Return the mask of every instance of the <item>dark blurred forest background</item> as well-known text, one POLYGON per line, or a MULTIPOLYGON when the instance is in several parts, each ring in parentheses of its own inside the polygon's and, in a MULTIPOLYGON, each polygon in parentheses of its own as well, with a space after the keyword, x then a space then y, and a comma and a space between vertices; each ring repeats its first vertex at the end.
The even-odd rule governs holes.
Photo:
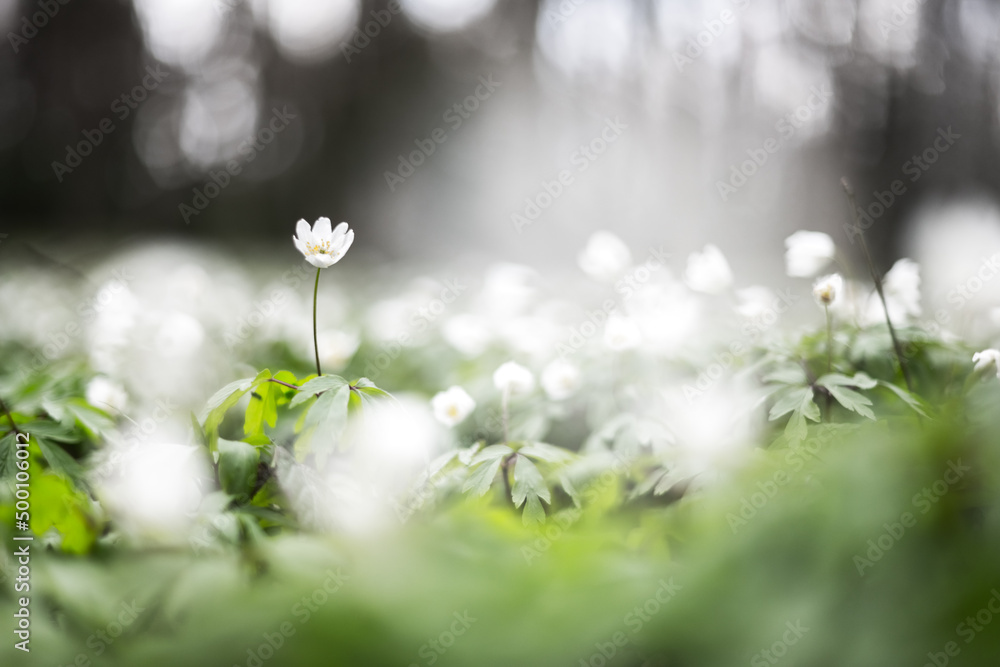
POLYGON ((327 215, 359 226, 358 245, 389 256, 447 257, 473 246, 524 258, 543 257, 560 243, 606 227, 637 243, 667 237, 683 247, 722 237, 751 254, 799 227, 837 232, 848 217, 838 178, 850 176, 865 207, 900 177, 906 185, 869 233, 882 254, 897 252, 904 224, 931 201, 995 200, 1000 184, 997 149, 1000 144, 1000 3, 984 0, 402 0, 0 0, 0 231, 35 248, 73 238, 104 239, 162 235, 245 242, 287 238, 296 219, 327 215), (718 185, 792 113, 818 88, 833 94, 736 193, 721 198, 718 185), (512 221, 565 168, 576 177, 530 227, 519 234, 512 221), (571 159, 615 117, 629 128, 585 173, 571 159), (906 163, 932 146, 940 128, 961 136, 916 181, 902 175, 906 163), (386 177, 438 127, 447 138, 394 189, 386 177), (500 84, 457 128, 441 119, 491 75, 500 84), (249 162, 240 145, 271 122, 276 109, 294 117, 249 162), (193 217, 182 212, 233 159, 241 170, 193 217), (68 173, 57 168, 88 135, 102 141, 68 173), (94 134, 108 118, 112 132, 94 134))

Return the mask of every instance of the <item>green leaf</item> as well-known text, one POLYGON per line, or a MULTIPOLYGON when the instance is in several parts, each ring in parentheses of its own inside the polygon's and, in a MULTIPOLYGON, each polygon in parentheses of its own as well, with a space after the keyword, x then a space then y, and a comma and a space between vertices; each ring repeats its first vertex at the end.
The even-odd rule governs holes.
POLYGON ((920 398, 913 394, 888 382, 882 381, 878 381, 878 385, 890 390, 908 405, 912 409, 920 415, 926 418, 930 418, 929 414, 924 403, 920 398))
POLYGON ((792 385, 803 385, 808 381, 805 372, 800 366, 794 365, 789 365, 778 369, 767 375, 762 378, 764 383, 774 383, 792 385))
POLYGON ((776 394, 777 399, 769 413, 769 420, 775 420, 786 414, 800 408, 806 400, 812 400, 813 395, 813 391, 811 387, 794 387, 782 391, 776 394))
POLYGON ((65 552, 79 554, 88 552, 96 539, 96 525, 87 513, 88 501, 85 495, 79 491, 66 478, 50 473, 35 475, 31 481, 31 492, 33 500, 31 511, 31 528, 37 535, 41 535, 53 528, 61 535, 60 547, 65 552))
POLYGON ((46 439, 32 434, 31 438, 37 445, 49 466, 53 471, 65 474, 74 480, 78 480, 82 473, 82 466, 68 453, 57 444, 46 439))
POLYGON ((218 443, 218 450, 219 454, 218 467, 219 480, 224 491, 237 497, 249 494, 256 482, 259 459, 259 450, 252 445, 244 442, 227 440, 219 438, 218 443))
POLYGON ((518 456, 515 462, 513 474, 512 499, 517 508, 524 504, 523 523, 528 524, 544 521, 545 513, 539 499, 543 499, 551 504, 551 496, 542 476, 535 465, 525 456, 518 456))
POLYGON ((271 377, 270 372, 265 369, 255 377, 235 381, 225 386, 210 398, 199 418, 208 439, 210 451, 214 451, 218 440, 218 427, 222 422, 227 411, 236 404, 245 393, 254 389, 271 377))
POLYGON ((537 495, 529 495, 526 500, 522 516, 522 520, 525 525, 542 523, 546 520, 546 515, 543 507, 537 495))
POLYGON ((496 444, 484 448, 475 454, 470 463, 470 466, 475 465, 483 461, 489 460, 497 456, 507 456, 515 451, 508 446, 503 444, 496 444))
POLYGON ((387 398, 392 398, 392 396, 387 392, 379 388, 370 380, 368 378, 362 377, 355 382, 353 386, 362 393, 369 396, 387 398))
POLYGON ((804 440, 808 433, 806 419, 818 422, 820 418, 820 411, 813 399, 813 391, 811 387, 806 387, 801 390, 795 390, 794 394, 799 398, 799 404, 792 409, 792 414, 785 428, 785 433, 791 440, 804 440))
POLYGON ((324 375, 313 379, 301 385, 299 393, 290 401, 290 407, 294 407, 306 401, 314 395, 328 392, 330 390, 335 390, 348 385, 348 381, 339 376, 333 375, 324 375))
POLYGON ((19 426, 20 430, 33 436, 38 435, 42 436, 50 440, 65 443, 78 443, 81 439, 78 434, 73 433, 72 428, 56 422, 45 420, 35 420, 21 426, 19 426))
POLYGON ((244 437, 241 441, 247 443, 259 448, 273 445, 274 443, 270 437, 264 433, 258 433, 251 436, 244 437))
POLYGON ((75 419, 84 430, 92 437, 111 431, 114 427, 114 420, 109 417, 104 411, 95 408, 82 399, 76 398, 65 404, 65 408, 75 419))
POLYGON ((0 479, 14 475, 16 471, 16 433, 12 431, 0 438, 0 479))
POLYGON ((308 410, 301 435, 295 446, 296 453, 303 456, 310 451, 322 450, 325 454, 338 445, 347 423, 350 389, 345 381, 335 391, 324 391, 308 410))
POLYGON ((504 458, 505 454, 497 454, 492 457, 485 460, 479 467, 475 469, 463 485, 463 492, 469 492, 475 496, 480 497, 488 491, 504 458))
POLYGON ((277 389, 280 385, 270 382, 262 382, 251 395, 249 404, 245 415, 244 428, 244 434, 248 436, 259 434, 263 432, 263 424, 266 423, 273 428, 277 419, 277 409, 276 398, 278 393, 277 389))
POLYGON ((854 390, 839 386, 831 386, 826 388, 836 400, 844 407, 872 420, 875 420, 875 415, 868 406, 872 405, 871 400, 854 390))
POLYGON ((878 382, 863 372, 857 372, 853 378, 842 374, 834 373, 824 375, 817 380, 816 384, 827 388, 834 387, 856 387, 862 389, 870 389, 876 386, 878 382))
POLYGON ((576 488, 569 476, 564 473, 560 473, 558 477, 560 484, 569 497, 573 500, 574 506, 578 508, 582 507, 582 496, 576 488))
POLYGON ((541 442, 532 442, 525 445, 518 450, 520 454, 532 457, 539 460, 557 464, 568 463, 574 459, 573 453, 565 449, 541 442))

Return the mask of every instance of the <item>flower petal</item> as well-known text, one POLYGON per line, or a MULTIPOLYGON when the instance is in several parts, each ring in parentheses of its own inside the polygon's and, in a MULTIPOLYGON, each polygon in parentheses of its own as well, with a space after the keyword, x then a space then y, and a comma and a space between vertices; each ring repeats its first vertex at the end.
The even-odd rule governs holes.
POLYGON ((309 223, 303 219, 300 219, 296 225, 296 234, 303 243, 307 243, 311 241, 311 236, 312 234, 309 223))
POLYGON ((349 230, 346 234, 343 240, 340 244, 339 251, 341 255, 345 254, 351 246, 353 242, 355 235, 353 230, 349 230))
POLYGON ((326 217, 319 217, 313 227, 313 235, 319 240, 324 240, 329 238, 332 232, 332 228, 330 219, 326 217))
POLYGON ((313 254, 305 256, 307 261, 314 266, 321 269, 329 267, 332 263, 330 260, 330 256, 323 254, 313 254))
POLYGON ((341 222, 333 229, 332 236, 334 243, 340 238, 346 235, 348 228, 348 222, 341 222))
POLYGON ((308 253, 304 242, 297 237, 293 235, 293 242, 296 248, 304 255, 308 255, 308 253))

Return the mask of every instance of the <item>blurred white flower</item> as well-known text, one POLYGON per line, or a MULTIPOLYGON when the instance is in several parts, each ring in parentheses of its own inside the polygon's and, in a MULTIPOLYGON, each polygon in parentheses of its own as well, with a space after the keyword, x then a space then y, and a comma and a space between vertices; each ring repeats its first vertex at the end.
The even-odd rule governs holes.
POLYGON ((548 397, 553 400, 562 400, 574 395, 580 386, 581 374, 578 368, 570 362, 561 359, 557 359, 550 363, 543 371, 541 377, 541 385, 548 397))
POLYGON ((835 254, 835 244, 830 236, 820 232, 798 231, 785 239, 786 253, 785 258, 787 275, 793 277, 813 277, 831 261, 835 254))
POLYGON ((638 327, 639 335, 636 345, 640 341, 646 349, 669 355, 677 354, 696 336, 702 321, 703 299, 678 282, 642 285, 623 304, 623 311, 638 327))
POLYGON ((493 378, 494 384, 499 391, 504 392, 509 392, 510 395, 517 395, 530 393, 534 389, 535 381, 533 374, 526 368, 515 362, 509 361, 500 366, 494 373, 493 378))
POLYGON ((695 291, 710 294, 720 294, 731 286, 733 279, 732 272, 726 259, 717 246, 708 243, 701 252, 691 253, 688 258, 684 279, 689 288, 695 291))
POLYGON ((987 369, 993 366, 996 370, 998 379, 1000 379, 1000 353, 997 349, 989 348, 974 354, 972 359, 975 364, 974 370, 978 371, 987 369))
POLYGON ((835 304, 843 292, 843 278, 838 274, 831 274, 816 281, 813 288, 813 295, 819 305, 825 307, 835 304))
POLYGON ((756 319, 775 309, 775 304, 778 299, 775 293, 769 288, 762 286, 750 286, 739 290, 735 293, 738 303, 735 309, 738 314, 747 319, 756 319))
POLYGON ((598 231, 590 237, 584 249, 578 256, 578 263, 580 267, 588 276, 602 281, 611 282, 615 280, 630 267, 632 260, 631 253, 627 245, 616 235, 607 231, 598 231))
POLYGON ((177 311, 161 314, 158 323, 154 341, 154 345, 159 354, 167 358, 190 357, 200 349, 205 339, 205 332, 201 323, 193 317, 185 313, 177 311))
POLYGON ((318 334, 320 357, 324 365, 336 368, 343 368, 351 359, 359 347, 361 338, 355 333, 351 333, 339 330, 325 330, 318 334))
POLYGON ((477 311, 499 320, 524 311, 536 296, 538 273, 533 269, 522 265, 506 263, 499 263, 490 266, 485 272, 482 290, 477 297, 477 311))
POLYGON ((466 357, 476 357, 484 352, 492 340, 492 332, 483 319, 473 314, 459 314, 447 320, 442 327, 442 336, 450 345, 466 357))
POLYGON ((325 217, 320 217, 311 228, 305 220, 299 219, 296 228, 296 234, 293 238, 294 245, 304 256, 309 263, 319 268, 326 268, 338 262, 347 252, 354 240, 354 232, 348 228, 348 223, 344 222, 339 223, 336 228, 331 228, 331 221, 325 217))
POLYGON ((919 265, 911 259, 904 258, 897 261, 884 277, 883 287, 886 298, 890 305, 890 311, 894 315, 894 309, 900 310, 903 315, 917 317, 921 315, 922 311, 920 303, 920 288, 921 282, 919 265))
POLYGON ((446 390, 438 393, 431 399, 431 405, 434 416, 441 423, 449 427, 456 426, 467 418, 476 407, 474 399, 460 386, 453 386, 446 390))
POLYGON ((192 524, 192 519, 202 497, 199 480, 208 479, 208 466, 199 448, 176 444, 142 443, 123 449, 119 458, 112 457, 113 464, 108 476, 98 481, 98 497, 127 533, 154 538, 163 541, 175 541, 182 536, 192 524))
POLYGON ((103 376, 96 376, 88 383, 85 393, 87 402, 100 409, 113 412, 123 412, 127 406, 128 397, 123 387, 117 383, 103 376))
POLYGON ((676 387, 664 388, 661 392, 663 402, 657 411, 660 418, 666 421, 677 442, 667 456, 673 459, 678 479, 697 475, 700 485, 717 481, 725 470, 741 465, 750 450, 759 429, 759 421, 756 417, 761 398, 760 393, 752 384, 733 376, 726 376, 693 396, 676 387))
POLYGON ((639 327, 633 319, 612 312, 605 325, 604 340, 607 347, 614 351, 623 351, 636 348, 641 343, 641 333, 639 327))

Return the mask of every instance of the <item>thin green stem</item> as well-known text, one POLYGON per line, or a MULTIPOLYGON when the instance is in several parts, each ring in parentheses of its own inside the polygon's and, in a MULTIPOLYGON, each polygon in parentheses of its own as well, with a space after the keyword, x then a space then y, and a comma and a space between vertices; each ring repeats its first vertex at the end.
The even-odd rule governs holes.
POLYGON ((824 307, 826 316, 827 334, 828 338, 827 351, 827 374, 832 372, 833 341, 832 328, 832 318, 829 307, 825 305, 824 307))
POLYGON ((301 387, 273 378, 269 378, 268 381, 276 383, 295 390, 299 390, 301 387))
POLYGON ((320 274, 322 270, 321 268, 317 268, 316 281, 315 279, 313 306, 313 330, 314 344, 315 360, 317 372, 317 376, 321 376, 322 374, 320 363, 318 343, 317 322, 317 313, 318 291, 320 274))
POLYGON ((883 306, 886 320, 894 349, 908 390, 913 391, 911 379, 896 332, 891 320, 887 303, 884 294, 881 276, 875 266, 865 239, 864 232, 857 214, 857 207, 853 188, 845 177, 840 181, 847 195, 850 207, 855 223, 863 252, 868 265, 878 295, 883 306))
MULTIPOLYGON (((827 329, 827 373, 832 373, 833 340, 832 329, 832 317, 828 305, 824 305, 827 329)), ((826 421, 829 423, 832 411, 832 394, 827 390, 826 394, 825 405, 826 421)))
POLYGON ((13 417, 4 401, 0 398, 0 408, 9 421, 11 426, 12 431, 16 434, 20 435, 22 432, 18 428, 13 417))

